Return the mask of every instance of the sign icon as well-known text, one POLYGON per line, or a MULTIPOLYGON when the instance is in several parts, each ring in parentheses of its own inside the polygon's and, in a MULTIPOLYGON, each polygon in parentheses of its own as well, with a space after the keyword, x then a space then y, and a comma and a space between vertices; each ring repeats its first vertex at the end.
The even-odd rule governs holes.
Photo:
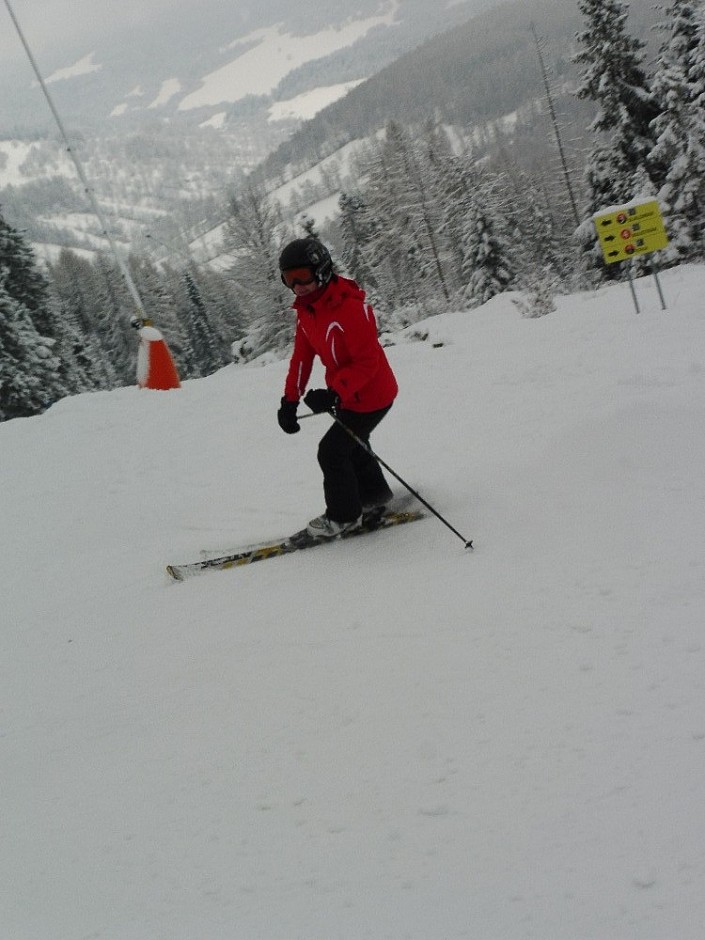
POLYGON ((665 248, 669 242, 657 200, 632 201, 624 206, 615 207, 595 213, 593 217, 605 261, 609 264, 625 260, 636 255, 647 254, 665 248))

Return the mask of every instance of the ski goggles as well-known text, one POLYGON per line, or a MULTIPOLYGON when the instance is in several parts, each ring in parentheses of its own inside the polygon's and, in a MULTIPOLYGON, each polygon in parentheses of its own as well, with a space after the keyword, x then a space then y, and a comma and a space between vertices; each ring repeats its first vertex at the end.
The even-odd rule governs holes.
POLYGON ((312 284, 315 280, 315 275, 313 269, 309 267, 298 267, 285 270, 281 272, 281 278, 284 284, 292 290, 296 284, 305 285, 312 284))

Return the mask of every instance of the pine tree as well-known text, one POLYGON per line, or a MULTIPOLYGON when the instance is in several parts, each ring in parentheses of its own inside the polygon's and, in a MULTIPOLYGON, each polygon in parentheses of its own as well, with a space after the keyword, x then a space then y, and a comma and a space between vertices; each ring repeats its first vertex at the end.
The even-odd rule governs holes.
POLYGON ((130 319, 134 306, 121 271, 111 257, 100 251, 95 258, 95 292, 93 300, 95 328, 107 357, 117 376, 117 381, 122 385, 132 385, 135 381, 138 342, 133 331, 130 327, 130 319))
POLYGON ((513 301, 523 317, 530 318, 539 318, 556 311, 554 297, 561 287, 561 283, 554 268, 550 266, 534 268, 529 274, 523 286, 524 293, 513 301))
POLYGON ((291 296, 282 284, 278 268, 280 244, 288 239, 282 237, 282 225, 279 207, 273 203, 261 187, 250 180, 230 201, 230 213, 226 225, 226 246, 234 259, 228 273, 237 290, 243 312, 249 326, 249 338, 246 344, 248 356, 256 356, 268 350, 281 350, 288 346, 293 335, 293 318, 287 314, 291 303, 291 296))
POLYGON ((450 298, 437 232, 441 221, 439 208, 431 193, 429 181, 433 178, 428 162, 428 151, 424 152, 414 141, 409 130, 393 120, 387 124, 383 151, 387 182, 392 199, 391 210, 399 220, 410 278, 416 286, 416 296, 422 301, 431 299, 440 294, 447 302, 450 298))
MULTIPOLYGON (((565 244, 566 240, 565 225, 561 232, 549 211, 549 205, 546 195, 532 178, 512 162, 507 160, 504 172, 494 175, 484 187, 489 192, 487 199, 494 209, 502 227, 499 233, 504 237, 508 262, 511 266, 516 285, 523 287, 533 284, 536 277, 544 277, 546 270, 551 271, 554 281, 561 275, 567 275, 570 268, 565 259, 570 250, 565 244)), ((564 220, 571 218, 569 209, 564 205, 564 220)))
POLYGON ((51 353, 58 361, 58 375, 63 388, 70 394, 95 390, 102 387, 103 374, 95 354, 95 350, 89 338, 82 335, 73 316, 57 300, 51 299, 48 308, 52 335, 57 338, 52 341, 51 353))
POLYGON ((703 257, 705 226, 703 218, 705 210, 705 19, 701 3, 693 0, 672 0, 666 11, 667 19, 661 26, 668 34, 659 52, 654 80, 654 92, 660 104, 661 112, 651 125, 657 141, 650 154, 650 161, 669 167, 658 195, 671 243, 661 256, 669 263, 703 257))
POLYGON ((473 164, 468 154, 458 157, 450 154, 440 161, 434 180, 435 190, 441 212, 440 233, 444 240, 447 259, 446 269, 452 274, 451 286, 454 293, 458 292, 464 284, 462 279, 464 262, 463 235, 468 215, 474 211, 474 195, 481 187, 482 174, 477 165, 473 164))
POLYGON ((24 391, 18 391, 19 386, 12 385, 6 373, 4 380, 6 388, 14 387, 13 402, 24 402, 25 411, 15 413, 33 413, 66 395, 84 388, 84 381, 74 357, 69 335, 72 326, 65 324, 50 294, 48 282, 37 266, 32 249, 19 232, 8 224, 0 214, 0 280, 5 298, 4 302, 12 322, 8 322, 5 349, 10 359, 5 362, 5 369, 10 368, 9 361, 17 359, 18 379, 24 391), (18 346, 12 339, 16 330, 18 346), (17 306, 10 310, 10 301, 17 306))
POLYGON ((188 338, 183 331, 177 314, 175 298, 166 279, 158 268, 146 256, 131 254, 129 260, 130 273, 143 301, 146 315, 153 321, 153 325, 162 333, 172 355, 178 370, 185 377, 197 374, 194 356, 188 338))
POLYGON ((360 174, 365 181, 361 194, 355 196, 356 206, 349 198, 345 205, 345 216, 341 221, 346 262, 350 269, 370 291, 374 302, 383 319, 390 319, 392 310, 403 311, 396 318, 397 325, 428 315, 436 304, 450 299, 449 279, 443 238, 439 236, 443 214, 433 188, 433 177, 424 148, 413 140, 409 129, 391 120, 387 125, 384 138, 369 149, 361 163, 360 174))
POLYGON ((300 220, 300 224, 302 229, 303 237, 311 237, 320 240, 320 237, 315 220, 311 217, 305 214, 300 220))
POLYGON ((217 335, 212 325, 200 288, 191 272, 186 271, 182 274, 188 300, 188 305, 186 313, 186 326, 191 348, 198 371, 201 376, 209 375, 224 365, 227 360, 223 357, 217 335))
POLYGON ((472 307, 479 306, 510 287, 513 281, 512 266, 510 260, 511 246, 501 234, 502 225, 498 215, 493 218, 490 201, 474 194, 465 221, 462 239, 463 257, 463 277, 465 285, 462 291, 462 301, 472 307))
POLYGON ((97 273, 91 262, 78 256, 70 250, 62 249, 56 261, 49 268, 50 290, 64 328, 64 335, 59 342, 61 346, 70 350, 80 375, 80 390, 91 389, 110 389, 117 385, 116 373, 103 346, 97 327, 95 302, 97 273))
POLYGON ((239 295, 236 287, 226 273, 203 266, 198 269, 198 281, 199 291, 209 315, 209 320, 217 338, 218 346, 223 363, 231 361, 233 343, 241 340, 246 331, 239 295))
POLYGON ((75 321, 67 315, 52 293, 50 282, 38 268, 32 249, 19 232, 7 224, 0 215, 0 266, 4 266, 6 271, 5 288, 11 297, 20 303, 30 316, 33 326, 42 337, 51 341, 53 357, 59 360, 57 375, 59 384, 54 393, 56 397, 93 388, 91 381, 81 363, 79 328, 75 321))
POLYGON ((0 213, 0 268, 6 269, 5 289, 10 296, 24 306, 31 316, 35 327, 42 335, 50 336, 50 320, 47 310, 47 298, 48 286, 46 280, 38 269, 32 249, 20 233, 6 222, 0 213))
POLYGON ((594 212, 612 205, 624 203, 643 195, 643 182, 646 174, 656 186, 660 185, 665 169, 649 158, 654 142, 650 123, 658 116, 658 106, 648 84, 647 76, 642 66, 644 43, 627 35, 626 28, 628 5, 622 0, 578 0, 578 6, 586 19, 586 27, 577 37, 582 49, 574 58, 584 69, 577 93, 578 98, 591 100, 597 104, 598 112, 591 126, 596 135, 596 142, 587 162, 587 204, 584 215, 585 222, 579 230, 585 251, 591 252, 594 261, 602 256, 594 252, 596 234, 587 224, 594 212))
POLYGON ((453 194, 454 186, 460 184, 460 194, 467 190, 475 170, 466 153, 460 160, 455 156, 448 134, 444 127, 429 119, 425 124, 420 142, 422 172, 428 183, 428 204, 432 210, 427 216, 431 229, 434 263, 441 282, 441 292, 445 301, 455 294, 460 284, 460 262, 459 246, 451 219, 452 212, 459 209, 455 204, 458 193, 453 194))
POLYGON ((385 140, 376 142, 369 154, 367 162, 361 169, 365 179, 361 210, 358 215, 362 228, 370 237, 362 251, 362 255, 376 285, 380 298, 380 306, 388 311, 413 304, 419 300, 413 261, 413 246, 410 234, 410 219, 403 194, 403 176, 396 144, 393 124, 391 134, 388 126, 385 140))
POLYGON ((365 289, 373 305, 379 310, 383 303, 372 265, 368 259, 373 246, 376 230, 363 195, 359 192, 343 192, 338 200, 340 213, 338 219, 340 250, 340 265, 345 273, 352 278, 365 289))
POLYGON ((6 286, 9 276, 8 268, 1 268, 0 273, 0 421, 39 414, 65 393, 59 374, 60 363, 52 353, 53 341, 39 335, 27 308, 7 291, 6 286))

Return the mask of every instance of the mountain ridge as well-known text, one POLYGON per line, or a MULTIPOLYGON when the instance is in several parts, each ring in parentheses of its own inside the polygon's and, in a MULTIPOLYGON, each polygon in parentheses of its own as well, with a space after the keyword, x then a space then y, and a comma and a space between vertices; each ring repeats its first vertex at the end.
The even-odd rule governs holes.
MULTIPOLYGON (((149 41, 143 34, 125 59, 124 44, 117 42, 111 54, 127 71, 119 95, 112 93, 113 129, 110 134, 86 130, 73 135, 97 193, 115 218, 118 240, 137 250, 147 247, 145 238, 168 244, 192 230, 202 231, 223 215, 224 202, 246 174, 255 171, 271 192, 314 167, 348 143, 376 133, 388 120, 457 122, 457 139, 492 139, 505 123, 511 130, 501 139, 509 157, 543 167, 551 155, 552 137, 538 103, 544 94, 529 25, 531 17, 546 40, 546 56, 557 85, 559 107, 570 115, 576 153, 591 116, 589 105, 577 102, 571 92, 571 54, 580 14, 553 0, 524 0, 520 3, 483 0, 443 8, 457 22, 452 30, 441 30, 442 16, 429 23, 431 0, 412 0, 404 5, 406 34, 378 22, 398 8, 395 4, 358 3, 347 21, 362 28, 373 19, 376 25, 357 40, 320 58, 302 58, 268 95, 247 94, 239 100, 180 109, 179 105, 205 86, 203 79, 233 62, 231 34, 221 35, 220 59, 199 52, 190 56, 191 85, 164 70, 149 88, 128 66, 144 57, 149 41), (381 52, 386 42, 408 43, 421 32, 419 20, 432 35, 386 62, 381 52), (317 113, 303 117, 296 109, 317 97, 317 113), (373 74, 360 77, 362 60, 379 66, 373 74), (135 224, 134 216, 146 215, 150 222, 135 224), (507 113, 521 116, 507 122, 507 113), (469 10, 482 10, 468 19, 469 10)), ((90 211, 60 142, 44 138, 21 164, 0 139, 0 204, 10 222, 29 232, 35 244, 60 245, 93 251, 101 233, 88 221, 65 227, 66 213, 90 211)), ((261 48, 263 34, 273 43, 284 34, 281 5, 265 3, 271 22, 247 20, 235 42, 240 59, 261 48)), ((86 71, 101 58, 85 59, 83 75, 50 84, 61 110, 71 82, 106 88, 108 70, 86 71)), ((634 0, 631 25, 643 38, 655 18, 650 0, 634 0)), ((163 48, 174 34, 183 46, 188 22, 172 22, 160 41, 163 48)), ((324 4, 317 25, 336 23, 331 4, 324 4)), ((48 112, 37 88, 34 104, 48 112)), ((333 195, 317 193, 315 200, 333 195)))
MULTIPOLYGON (((264 0, 255 20, 252 15, 237 22, 224 17, 220 8, 181 4, 184 15, 140 23, 138 28, 125 27, 108 36, 73 40, 63 47, 48 47, 38 61, 46 79, 93 55, 97 66, 91 73, 54 83, 52 91, 65 122, 86 132, 103 132, 108 128, 133 128, 128 112, 120 113, 118 124, 111 120, 114 110, 137 85, 149 101, 155 100, 165 81, 178 80, 182 94, 166 104, 157 116, 192 124, 212 117, 214 104, 206 103, 203 108, 183 107, 183 99, 202 92, 205 81, 219 69, 231 67, 255 51, 263 62, 250 56, 249 71, 267 66, 270 72, 277 66, 282 76, 259 96, 276 100, 322 84, 336 84, 343 80, 364 78, 432 34, 502 0, 466 0, 458 5, 446 1, 440 8, 429 0, 385 0, 356 0, 355 8, 342 13, 336 3, 298 4, 296 13, 277 0, 264 0), (346 64, 336 53, 354 47, 355 56, 346 64), (290 69, 277 56, 291 60, 290 69), (183 114, 189 110, 199 112, 192 116, 183 114), (292 74, 303 68, 304 76, 292 74), (287 82, 294 82, 287 92, 287 82)), ((29 64, 16 56, 0 69, 0 134, 35 133, 51 129, 51 117, 40 98, 29 64)), ((246 87, 224 102, 237 103, 249 95, 246 87)))

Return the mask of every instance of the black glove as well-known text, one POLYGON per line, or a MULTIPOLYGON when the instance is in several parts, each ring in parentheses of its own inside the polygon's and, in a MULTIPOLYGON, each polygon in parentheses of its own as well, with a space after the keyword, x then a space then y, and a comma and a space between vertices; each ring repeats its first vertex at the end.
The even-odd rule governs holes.
POLYGON ((300 429, 300 425, 297 419, 297 415, 298 402, 291 402, 282 397, 280 407, 277 413, 277 417, 279 425, 285 433, 290 434, 297 433, 300 429))
POLYGON ((328 388, 324 389, 313 389, 308 391, 304 397, 304 402, 310 408, 313 413, 331 412, 336 410, 340 402, 340 397, 331 389, 328 388))

